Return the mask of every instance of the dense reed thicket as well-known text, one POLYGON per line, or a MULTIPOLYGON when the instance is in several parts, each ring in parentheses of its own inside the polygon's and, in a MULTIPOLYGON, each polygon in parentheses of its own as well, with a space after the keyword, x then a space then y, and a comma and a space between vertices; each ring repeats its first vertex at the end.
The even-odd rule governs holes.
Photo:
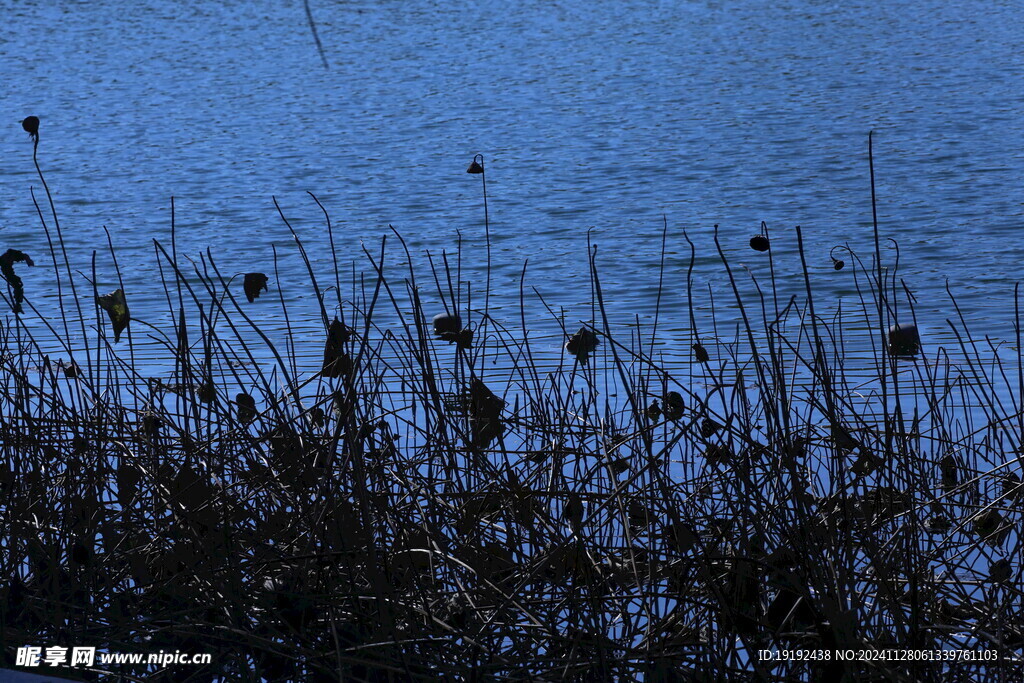
POLYGON ((467 299, 446 257, 425 271, 391 272, 386 249, 365 255, 365 276, 344 296, 340 276, 325 289, 309 266, 323 335, 277 347, 247 312, 275 279, 261 273, 224 277, 211 253, 191 263, 160 245, 157 249, 176 324, 161 336, 174 376, 155 382, 130 358, 141 321, 130 318, 131 292, 93 292, 67 261, 53 203, 46 228, 64 317, 50 328, 66 349, 59 359, 35 341, 32 295, 14 275, 24 261, 7 252, 0 374, 0 555, 2 651, 9 667, 18 644, 92 645, 117 652, 213 652, 211 665, 64 671, 71 678, 126 681, 695 680, 1015 680, 1024 675, 1020 548, 1022 400, 1012 376, 1022 373, 1018 350, 1012 367, 956 324, 960 347, 949 351, 888 337, 891 325, 912 323, 914 310, 893 269, 882 269, 880 244, 867 263, 844 251, 861 309, 841 315, 815 295, 805 262, 803 297, 779 299, 769 235, 754 244, 773 275, 750 291, 718 246, 742 326, 738 343, 725 343, 698 329, 694 310, 659 310, 658 317, 690 319, 693 349, 689 372, 679 377, 655 362, 658 319, 624 337, 608 321, 596 250, 590 251, 595 320, 564 329, 566 348, 555 364, 540 363, 526 318, 498 320, 467 299), (901 648, 994 651, 999 661, 762 661, 759 649, 901 648), (305 372, 297 345, 323 344, 323 365, 305 372), (423 310, 426 290, 444 303, 438 310, 423 310), (257 345, 277 359, 270 368, 258 361, 257 345), (848 355, 855 338, 875 354, 848 355))

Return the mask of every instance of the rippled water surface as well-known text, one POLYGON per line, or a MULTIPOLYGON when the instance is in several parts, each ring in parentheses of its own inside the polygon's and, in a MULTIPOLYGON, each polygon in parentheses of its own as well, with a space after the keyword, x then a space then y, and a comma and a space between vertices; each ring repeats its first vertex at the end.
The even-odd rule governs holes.
POLYGON ((793 226, 802 225, 815 285, 825 302, 854 294, 850 271, 832 271, 828 249, 847 241, 867 257, 872 243, 866 134, 874 129, 881 233, 900 241, 900 272, 918 296, 919 312, 939 333, 950 312, 944 290, 947 279, 972 319, 1009 338, 1013 281, 1019 276, 1024 199, 1023 12, 1016 3, 636 2, 311 2, 330 69, 321 64, 301 2, 6 2, 0 38, 5 95, 0 104, 0 246, 37 254, 38 268, 24 272, 27 293, 43 310, 54 311, 46 244, 29 190, 39 191, 28 138, 17 123, 29 113, 42 118, 40 160, 56 199, 73 261, 88 275, 94 248, 100 290, 117 287, 102 226, 111 230, 134 316, 156 322, 169 319, 151 242, 170 239, 170 198, 175 197, 178 251, 196 258, 208 247, 224 274, 272 269, 272 245, 279 245, 279 287, 298 308, 291 322, 312 329, 317 323, 304 268, 272 203, 274 195, 307 244, 320 273, 331 271, 322 214, 306 192, 314 192, 332 215, 343 261, 361 260, 361 242, 374 250, 390 223, 405 236, 414 255, 454 248, 462 233, 464 278, 478 280, 483 261, 483 215, 479 177, 464 173, 474 153, 485 154, 498 308, 516 315, 522 261, 530 258, 528 281, 576 320, 589 317, 585 240, 591 228, 612 312, 624 319, 653 312, 663 217, 669 227, 664 326, 685 330, 685 228, 698 246, 697 280, 722 287, 710 227, 719 223, 725 250, 763 276, 767 262, 745 245, 763 219, 772 230, 778 270, 784 286, 799 286, 793 226))

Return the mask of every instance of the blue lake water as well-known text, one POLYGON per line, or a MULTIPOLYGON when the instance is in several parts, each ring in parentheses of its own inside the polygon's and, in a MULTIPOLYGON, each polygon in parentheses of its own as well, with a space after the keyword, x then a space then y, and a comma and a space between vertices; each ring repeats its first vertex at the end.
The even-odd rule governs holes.
MULTIPOLYGON (((771 230, 781 280, 798 288, 793 225, 803 226, 815 287, 827 301, 854 300, 850 271, 832 271, 829 248, 847 241, 867 258, 872 245, 866 135, 874 129, 881 233, 900 242, 900 268, 936 338, 951 313, 944 290, 947 279, 972 320, 1007 338, 1011 335, 1013 283, 1019 276, 1024 220, 1024 60, 1021 9, 1016 3, 634 2, 312 2, 329 69, 322 66, 301 2, 5 2, 0 48, 5 94, 0 104, 0 246, 35 254, 38 267, 21 270, 28 295, 44 312, 56 310, 45 239, 28 188, 38 187, 28 137, 17 123, 29 113, 42 118, 40 158, 56 200, 73 262, 87 274, 94 248, 101 291, 118 286, 105 246, 104 224, 112 231, 133 315, 157 323, 170 320, 151 241, 170 239, 170 197, 175 197, 179 252, 196 257, 209 247, 224 274, 272 269, 272 244, 279 246, 281 288, 297 308, 291 323, 313 330, 319 324, 304 269, 270 197, 275 196, 306 242, 320 274, 331 272, 321 212, 305 192, 313 191, 331 213, 343 262, 362 261, 360 243, 374 250, 390 224, 402 232, 415 255, 454 249, 458 233, 464 238, 464 278, 481 285, 483 218, 479 178, 464 172, 474 153, 486 155, 497 310, 515 318, 522 259, 530 258, 528 281, 575 320, 590 317, 585 240, 592 227, 607 300, 618 317, 649 316, 654 308, 663 216, 669 227, 665 327, 685 330, 685 228, 698 245, 697 282, 725 291, 710 232, 715 223, 732 258, 765 276, 765 260, 745 245, 763 219, 771 230)), ((282 324, 268 303, 260 314, 266 325, 282 324)))

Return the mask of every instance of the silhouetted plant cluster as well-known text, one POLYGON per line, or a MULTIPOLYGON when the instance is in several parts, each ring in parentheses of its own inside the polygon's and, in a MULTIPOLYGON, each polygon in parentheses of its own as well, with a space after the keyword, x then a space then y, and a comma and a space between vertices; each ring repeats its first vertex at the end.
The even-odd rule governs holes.
MULTIPOLYGON (((81 338, 64 322, 65 360, 46 356, 15 307, 35 308, 8 271, 20 252, 2 263, 13 294, 0 340, 0 485, 3 657, 22 644, 91 644, 113 651, 214 652, 210 667, 80 672, 94 680, 284 681, 497 680, 1012 680, 1020 677, 1024 630, 1020 583, 1022 401, 998 355, 988 356, 958 324, 958 362, 945 349, 895 353, 888 332, 908 329, 914 314, 906 295, 898 305, 895 270, 882 270, 880 246, 868 265, 846 249, 861 310, 827 319, 818 314, 800 231, 796 230, 806 296, 781 300, 766 227, 750 242, 770 278, 743 296, 726 252, 714 237, 743 324, 735 341, 699 330, 690 300, 693 363, 682 376, 654 361, 659 313, 648 333, 616 334, 606 315, 595 248, 589 252, 597 319, 563 329, 564 353, 553 367, 541 363, 525 322, 511 327, 468 305, 445 260, 422 286, 413 267, 395 276, 385 267, 386 250, 364 254, 370 275, 344 296, 336 260, 333 286, 323 290, 296 234, 320 311, 323 366, 303 373, 293 344, 280 350, 247 312, 279 284, 261 272, 224 278, 210 252, 188 268, 157 244, 176 325, 162 335, 174 377, 146 378, 141 364, 121 361, 137 323, 128 313, 131 292, 94 293, 95 332, 81 338), (886 648, 996 650, 1000 661, 760 661, 760 650, 886 648), (853 369, 847 347, 860 328, 875 360, 853 369), (256 361, 256 342, 277 359, 272 369, 256 361), (421 296, 430 291, 444 310, 425 310, 421 296)), ((62 310, 74 286, 54 210, 53 260, 62 310)))

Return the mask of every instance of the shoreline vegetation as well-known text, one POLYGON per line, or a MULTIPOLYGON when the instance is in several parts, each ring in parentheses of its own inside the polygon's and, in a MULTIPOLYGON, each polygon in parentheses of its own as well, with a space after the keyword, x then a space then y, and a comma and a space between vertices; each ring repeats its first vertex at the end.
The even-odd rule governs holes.
MULTIPOLYGON (((328 210, 321 205, 335 263, 333 282, 319 282, 301 241, 292 229, 320 310, 323 334, 276 346, 247 312, 278 278, 264 272, 225 277, 210 251, 194 262, 156 243, 174 329, 158 330, 130 317, 131 291, 102 292, 75 271, 64 248, 59 218, 40 170, 50 212, 37 209, 47 235, 62 320, 43 322, 66 347, 63 359, 47 356, 31 334, 32 294, 16 274, 32 257, 11 249, 1 260, 4 316, 0 329, 0 621, 3 665, 11 669, 19 645, 95 646, 111 652, 212 652, 210 665, 58 672, 85 680, 162 681, 622 680, 667 681, 758 680, 1013 681, 1024 674, 1020 528, 1024 490, 1021 480, 1024 386, 1019 340, 1012 365, 955 324, 959 349, 931 349, 915 336, 912 297, 893 268, 884 268, 877 222, 874 252, 866 262, 848 249, 832 252, 834 267, 852 270, 861 310, 840 315, 814 295, 799 227, 795 230, 805 287, 803 297, 779 298, 768 226, 749 242, 772 276, 745 296, 717 236, 714 241, 743 323, 738 347, 712 346, 690 310, 657 310, 650 331, 616 337, 606 314, 596 249, 589 250, 595 320, 563 328, 565 347, 559 365, 539 370, 526 319, 497 321, 486 313, 490 282, 470 301, 460 282, 461 251, 430 261, 427 279, 388 269, 386 244, 365 254, 366 274, 346 298, 328 210), (657 363, 653 351, 660 319, 688 315, 693 336, 690 374, 679 378, 657 363), (171 382, 148 381, 134 362, 133 336, 158 335, 175 370, 171 382), (891 657, 839 662, 836 651, 885 650, 967 650, 977 661, 891 657), (847 343, 864 329, 875 357, 868 386, 845 356, 847 343), (759 650, 830 651, 829 659, 761 660, 759 650), (319 372, 301 372, 297 347, 313 343, 324 352, 319 372), (435 311, 420 303, 427 290, 443 302, 435 311), (256 344, 274 356, 271 368, 257 360, 256 344), (504 380, 485 371, 499 357, 504 380)), ((480 176, 487 201, 482 156, 468 170, 480 176)))

